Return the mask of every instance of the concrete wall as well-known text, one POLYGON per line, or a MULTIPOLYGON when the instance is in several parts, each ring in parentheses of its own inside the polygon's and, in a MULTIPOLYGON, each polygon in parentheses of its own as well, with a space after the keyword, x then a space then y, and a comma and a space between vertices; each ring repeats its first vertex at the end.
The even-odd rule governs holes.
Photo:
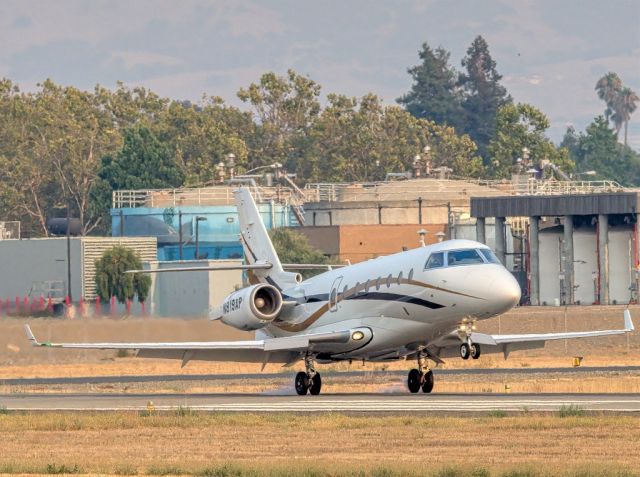
POLYGON ((559 304, 560 300, 560 289, 559 268, 560 252, 559 254, 560 240, 562 237, 562 230, 556 227, 550 229, 542 230, 539 235, 540 276, 540 303, 550 305, 559 304))
MULTIPOLYGON (((416 201, 395 201, 391 202, 381 202, 382 208, 379 215, 378 202, 325 202, 305 204, 305 224, 310 225, 342 225, 407 224, 419 224, 419 209, 416 201)), ((425 200, 422 209, 422 224, 440 224, 447 223, 448 210, 446 204, 439 202, 437 206, 431 205, 425 200)), ((465 207, 464 203, 460 207, 465 207)))
POLYGON ((438 238, 436 234, 440 232, 446 233, 446 224, 432 225, 404 224, 402 225, 351 225, 329 226, 307 226, 295 229, 308 237, 310 243, 325 254, 341 261, 348 260, 355 263, 380 256, 401 252, 403 247, 410 249, 419 247, 419 239, 418 230, 426 229, 425 243, 429 244, 437 242, 438 238))
MULTIPOLYGON (((242 272, 238 270, 180 272, 152 274, 152 287, 149 298, 152 314, 164 317, 206 317, 210 309, 221 304, 224 298, 238 287, 242 287, 242 272)), ((146 268, 157 269, 167 269, 179 267, 198 267, 218 265, 236 265, 241 264, 241 260, 222 260, 218 261, 160 262, 151 264, 146 268)))
POLYGON ((634 265, 633 256, 633 231, 632 227, 619 227, 617 228, 611 228, 609 232, 609 295, 611 303, 628 303, 631 298, 631 292, 630 287, 633 282, 633 269, 634 265))
MULTIPOLYGON (((61 280, 67 283, 67 249, 66 238, 52 238, 0 241, 0 298, 14 300, 16 296, 23 297, 28 294, 34 282, 54 280, 61 280)), ((82 288, 81 238, 71 238, 71 285, 73 296, 79 300, 82 288)))
POLYGON ((595 299, 593 274, 598 272, 597 251, 595 228, 589 227, 584 227, 574 230, 574 301, 585 305, 594 303, 595 299))
POLYGON ((403 225, 344 225, 340 227, 340 260, 349 260, 354 263, 377 257, 400 252, 403 248, 412 249, 420 246, 418 231, 422 228, 426 230, 425 240, 426 244, 436 243, 438 239, 436 233, 441 232, 446 232, 446 225, 403 225))

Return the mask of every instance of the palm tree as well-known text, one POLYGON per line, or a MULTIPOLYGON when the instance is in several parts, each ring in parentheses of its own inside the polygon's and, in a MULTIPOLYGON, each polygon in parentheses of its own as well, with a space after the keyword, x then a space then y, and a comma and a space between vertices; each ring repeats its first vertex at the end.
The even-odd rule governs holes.
POLYGON ((610 72, 600 78, 596 84, 595 89, 597 91, 598 97, 606 103, 607 107, 605 111, 605 117, 608 121, 615 111, 614 105, 622 88, 622 82, 618 75, 614 72, 610 72))
POLYGON ((640 99, 636 93, 628 87, 624 87, 619 93, 615 105, 615 112, 613 116, 614 122, 616 125, 617 130, 619 130, 618 123, 624 123, 624 144, 627 145, 627 139, 628 123, 632 113, 636 110, 637 106, 636 104, 640 99))

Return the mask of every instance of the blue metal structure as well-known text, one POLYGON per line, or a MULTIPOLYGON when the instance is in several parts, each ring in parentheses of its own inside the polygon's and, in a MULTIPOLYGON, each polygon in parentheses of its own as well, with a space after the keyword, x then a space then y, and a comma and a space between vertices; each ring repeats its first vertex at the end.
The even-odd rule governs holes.
MULTIPOLYGON (((198 253, 200 259, 218 259, 239 258, 243 256, 242 248, 238 241, 239 227, 236 209, 233 205, 198 205, 163 208, 137 207, 112 208, 112 236, 155 236, 158 240, 158 260, 169 261, 180 259, 180 212, 182 219, 183 260, 195 259, 196 239, 196 217, 204 217, 198 223, 198 253)), ((289 205, 270 202, 258 204, 259 211, 267 229, 299 225, 289 205)))

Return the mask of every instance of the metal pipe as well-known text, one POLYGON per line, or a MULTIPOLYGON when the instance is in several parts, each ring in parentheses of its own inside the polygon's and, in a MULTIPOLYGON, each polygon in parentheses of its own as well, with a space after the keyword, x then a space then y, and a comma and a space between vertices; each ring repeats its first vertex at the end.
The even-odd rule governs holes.
POLYGON ((179 258, 182 262, 183 258, 183 238, 182 217, 182 213, 180 210, 178 214, 179 216, 179 258))
POLYGON ((69 298, 70 304, 72 301, 72 296, 71 273, 71 258, 70 235, 70 218, 71 220, 70 211, 70 202, 67 202, 67 215, 66 220, 67 224, 66 231, 67 258, 67 294, 69 298))
POLYGON ((421 224, 423 223, 422 212, 422 203, 423 201, 422 197, 418 197, 417 202, 418 200, 418 220, 419 224, 421 224))

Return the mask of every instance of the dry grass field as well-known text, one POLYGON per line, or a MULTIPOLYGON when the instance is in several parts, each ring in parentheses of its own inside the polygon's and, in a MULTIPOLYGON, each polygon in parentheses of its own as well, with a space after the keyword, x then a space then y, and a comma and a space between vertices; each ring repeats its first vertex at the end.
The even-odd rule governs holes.
POLYGON ((397 475, 480 476, 579 476, 638 475, 640 471, 640 422, 637 417, 590 415, 573 412, 544 415, 528 414, 511 417, 497 411, 484 417, 350 416, 339 414, 303 415, 283 414, 267 415, 200 414, 183 409, 172 413, 92 413, 0 414, 0 473, 17 474, 73 473, 111 475, 174 475, 193 474, 203 476, 252 475, 303 475, 307 476, 356 475, 392 476, 397 475))

